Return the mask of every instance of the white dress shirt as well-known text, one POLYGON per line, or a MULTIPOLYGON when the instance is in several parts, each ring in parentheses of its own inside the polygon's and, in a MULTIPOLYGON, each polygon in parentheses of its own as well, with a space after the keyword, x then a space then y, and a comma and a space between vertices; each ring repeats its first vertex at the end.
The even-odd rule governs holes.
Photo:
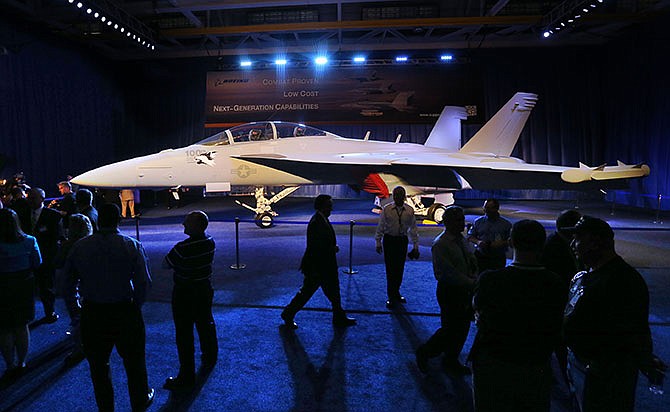
POLYGON ((377 227, 375 239, 377 247, 381 247, 382 239, 384 235, 399 236, 409 236, 414 248, 418 248, 418 232, 413 208, 406 203, 401 206, 397 206, 394 202, 385 206, 380 214, 379 222, 377 227))

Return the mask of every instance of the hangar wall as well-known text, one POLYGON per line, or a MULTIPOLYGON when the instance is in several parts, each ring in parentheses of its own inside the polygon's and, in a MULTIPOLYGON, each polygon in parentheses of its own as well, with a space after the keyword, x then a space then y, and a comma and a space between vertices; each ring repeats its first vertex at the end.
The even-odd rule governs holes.
MULTIPOLYGON (((98 57, 90 50, 73 46, 49 35, 31 32, 6 22, 0 30, 0 44, 8 45, 8 53, 0 57, 0 119, 1 153, 6 161, 0 177, 8 177, 17 171, 23 170, 32 184, 45 187, 49 195, 56 195, 55 183, 67 174, 76 174, 109 162, 191 143, 215 131, 204 128, 205 78, 213 63, 205 58, 171 61, 111 62, 98 57)), ((607 194, 610 198, 627 205, 656 208, 658 195, 669 196, 670 143, 667 139, 670 108, 669 80, 665 73, 669 57, 663 52, 662 21, 630 31, 625 38, 602 47, 480 50, 458 51, 468 55, 473 66, 483 72, 486 117, 491 116, 516 90, 540 94, 540 101, 533 112, 514 154, 529 161, 576 166, 579 159, 591 165, 614 164, 618 158, 630 163, 648 162, 653 175, 632 184, 630 191, 607 194)), ((425 125, 378 125, 372 134, 392 141, 401 129, 404 141, 422 142, 430 127, 425 125)), ((362 136, 368 127, 334 125, 323 128, 347 136, 362 136)), ((538 192, 495 192, 498 197, 536 197, 538 192)), ((482 197, 490 193, 460 192, 459 197, 482 197)), ((466 125, 463 136, 472 136, 478 127, 466 125)), ((571 194, 543 192, 542 197, 565 197, 571 194)), ((664 199, 661 208, 669 210, 670 204, 664 199)))

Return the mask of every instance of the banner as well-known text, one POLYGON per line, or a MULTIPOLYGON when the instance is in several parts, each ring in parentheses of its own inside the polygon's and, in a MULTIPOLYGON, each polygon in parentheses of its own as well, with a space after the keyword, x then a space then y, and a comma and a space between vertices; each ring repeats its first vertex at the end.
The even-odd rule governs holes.
POLYGON ((444 106, 482 106, 483 96, 480 77, 470 65, 446 66, 399 66, 299 68, 292 69, 207 72, 206 123, 210 125, 218 123, 243 123, 255 121, 276 120, 309 123, 365 122, 394 123, 433 123, 441 112, 444 106))

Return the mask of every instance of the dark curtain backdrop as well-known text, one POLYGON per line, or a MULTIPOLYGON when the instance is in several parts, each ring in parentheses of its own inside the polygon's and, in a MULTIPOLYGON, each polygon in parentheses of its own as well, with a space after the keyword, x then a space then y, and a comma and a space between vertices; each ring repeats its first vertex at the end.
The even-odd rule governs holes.
POLYGON ((89 58, 86 51, 71 47, 57 41, 51 42, 38 35, 20 31, 8 23, 0 21, 0 43, 7 48, 8 53, 0 57, 0 163, 0 177, 7 178, 20 171, 24 172, 31 186, 43 187, 49 197, 57 194, 57 183, 65 179, 68 174, 76 174, 91 166, 115 160, 114 146, 115 136, 123 110, 123 100, 115 72, 94 56, 89 58))
MULTIPOLYGON (((0 57, 0 133, 2 144, 0 160, 7 159, 0 176, 5 178, 22 169, 33 185, 44 186, 53 196, 56 183, 68 174, 76 174, 107 163, 192 143, 218 131, 204 128, 205 73, 216 68, 216 58, 122 62, 112 62, 98 58, 92 50, 78 49, 63 41, 20 30, 4 23, 0 28, 0 43, 12 46, 9 54, 0 57)), ((486 100, 483 110, 487 119, 517 91, 537 93, 540 97, 513 155, 529 161, 577 167, 579 160, 593 166, 605 163, 612 165, 619 159, 628 163, 647 162, 653 171, 650 177, 632 183, 630 190, 607 193, 608 198, 623 204, 656 208, 658 195, 668 196, 670 143, 668 139, 670 104, 667 69, 670 57, 663 51, 669 36, 664 32, 665 20, 631 30, 621 39, 600 47, 460 51, 469 54, 471 67, 482 74, 486 100)), ((372 139, 393 140, 402 132, 402 142, 423 143, 432 125, 325 125, 324 129, 349 137, 363 137, 369 129, 372 139)), ((461 198, 495 196, 502 198, 574 198, 585 195, 571 192, 534 191, 506 191, 490 193, 463 191, 456 196, 461 198)), ((465 124, 463 128, 464 141, 471 137, 481 125, 465 124)), ((670 204, 664 199, 661 208, 670 210, 670 204)))

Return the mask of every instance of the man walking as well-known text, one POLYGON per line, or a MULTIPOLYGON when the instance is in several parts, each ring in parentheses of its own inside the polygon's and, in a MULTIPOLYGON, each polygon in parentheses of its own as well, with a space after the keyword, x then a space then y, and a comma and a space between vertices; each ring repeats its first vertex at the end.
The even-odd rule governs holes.
POLYGON ((145 327, 141 309, 151 283, 151 279, 147 256, 140 242, 119 232, 118 227, 120 216, 119 208, 113 204, 104 204, 99 211, 99 232, 82 239, 73 246, 64 266, 65 296, 75 296, 77 285, 82 299, 81 324, 82 347, 89 364, 97 404, 99 411, 114 411, 114 398, 109 361, 114 346, 123 360, 127 377, 132 411, 144 411, 153 401, 155 389, 148 387, 145 354, 145 327))
POLYGON ((357 324, 356 320, 347 316, 341 304, 341 298, 336 253, 340 251, 336 241, 336 236, 332 226, 328 219, 333 209, 333 201, 330 195, 321 194, 316 197, 314 204, 315 213, 310 220, 307 229, 307 246, 301 262, 300 269, 304 275, 303 285, 295 296, 282 312, 281 317, 284 321, 286 326, 292 329, 297 329, 297 325, 294 321, 295 314, 302 309, 316 291, 320 287, 331 303, 333 312, 333 324, 337 327, 345 327, 357 324))
POLYGON ((468 249, 462 233, 465 226, 465 219, 463 209, 453 205, 446 208, 443 219, 444 230, 434 241, 431 249, 433 261, 433 269, 437 284, 436 295, 440 308, 441 326, 427 342, 419 347, 416 353, 417 365, 422 372, 427 372, 428 359, 444 353, 442 362, 444 370, 451 375, 461 375, 470 373, 469 369, 457 360, 467 338, 472 317, 471 303, 473 286, 477 275, 477 266, 475 257, 468 249))

